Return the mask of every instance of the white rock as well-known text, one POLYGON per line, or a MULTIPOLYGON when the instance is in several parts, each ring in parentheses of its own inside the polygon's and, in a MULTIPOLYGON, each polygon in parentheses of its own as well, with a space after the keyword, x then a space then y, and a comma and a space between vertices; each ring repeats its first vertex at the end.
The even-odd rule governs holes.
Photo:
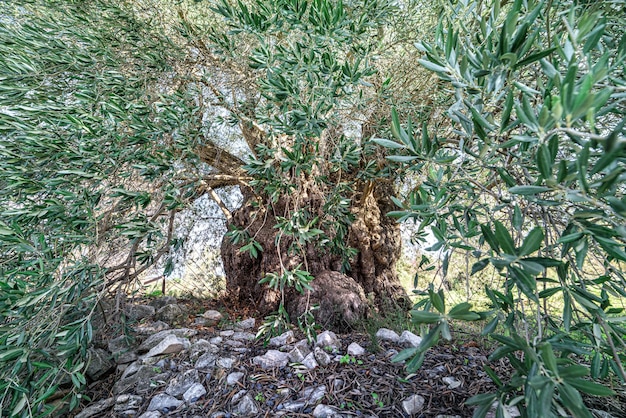
POLYGON ((141 396, 129 394, 123 394, 118 396, 115 400, 115 405, 113 409, 115 411, 122 411, 132 409, 136 409, 142 406, 143 399, 141 396))
POLYGON ((180 338, 187 338, 196 335, 197 331, 192 329, 186 328, 179 328, 177 329, 167 329, 156 333, 147 338, 139 347, 136 351, 143 352, 148 351, 157 345, 169 335, 173 335, 180 338))
POLYGON ((158 411, 162 413, 167 413, 179 407, 183 402, 169 395, 161 393, 154 396, 151 400, 149 405, 147 409, 149 411, 158 411))
POLYGON ((289 330, 279 336, 271 338, 269 342, 269 346, 274 347, 282 347, 295 341, 295 339, 293 331, 289 330))
POLYGON ((322 404, 318 404, 320 405, 317 405, 313 412, 313 417, 316 418, 334 418, 339 416, 335 410, 329 406, 322 404))
POLYGON ((307 355, 309 355, 311 352, 308 346, 303 346, 297 345, 288 353, 290 361, 296 363, 301 363, 307 355))
POLYGON ((412 415, 416 414, 422 410, 425 402, 425 400, 422 396, 418 395, 412 395, 406 399, 402 402, 402 406, 404 410, 408 415, 412 415))
POLYGON ((405 330, 401 335, 399 340, 398 343, 403 346, 408 347, 417 347, 421 344, 422 338, 407 330, 405 330))
POLYGON ((389 329, 383 328, 381 328, 377 331, 376 336, 379 340, 386 341, 390 341, 396 343, 399 341, 400 337, 395 331, 389 329))
POLYGON ((236 332, 233 330, 225 330, 220 332, 220 336, 225 337, 231 337, 236 332))
POLYGON ((216 345, 222 343, 223 339, 222 337, 218 336, 216 337, 214 337, 209 340, 210 343, 216 345))
POLYGON ((326 366, 331 363, 332 359, 328 353, 320 348, 321 347, 315 347, 313 354, 314 354, 315 358, 316 361, 322 366, 326 366))
POLYGON ((175 397, 179 397, 184 394, 187 390, 195 384, 199 383, 199 375, 197 369, 189 369, 170 380, 169 384, 165 391, 168 394, 175 397))
POLYGON ((162 414, 160 412, 156 411, 148 411, 139 416, 138 418, 161 418, 162 416, 162 414))
POLYGON ((236 361, 232 358, 228 357, 222 357, 218 359, 217 358, 216 365, 217 366, 224 369, 228 369, 232 368, 235 362, 236 361))
POLYGON ((203 396, 207 393, 207 392, 203 385, 199 383, 194 383, 183 395, 183 399, 189 404, 195 403, 203 396))
POLYGON ((339 340, 335 333, 331 331, 325 331, 317 336, 316 346, 324 348, 326 347, 330 347, 334 349, 338 349, 341 345, 339 340))
POLYGON ((194 366, 197 369, 205 369, 214 367, 217 359, 217 355, 210 353, 206 353, 199 357, 194 366))
POLYGON ((301 362, 307 369, 312 370, 319 366, 315 358, 314 353, 309 353, 301 362))
POLYGON ((284 367, 288 364, 289 360, 289 354, 275 350, 269 350, 265 355, 259 356, 253 358, 253 364, 259 365, 262 369, 268 369, 278 367, 284 367))
POLYGON ((144 358, 148 358, 157 356, 165 354, 171 354, 178 353, 184 349, 190 346, 189 340, 177 337, 176 335, 171 334, 168 335, 160 342, 155 346, 146 354, 144 358))
POLYGON ((254 328, 255 324, 255 318, 249 318, 247 319, 242 321, 236 324, 236 327, 240 329, 246 330, 254 328))
POLYGON ((208 310, 202 314, 202 317, 209 320, 217 323, 218 322, 223 319, 223 315, 218 311, 214 310, 208 310))
POLYGON ((347 351, 348 354, 354 356, 359 356, 365 354, 366 350, 357 343, 353 342, 348 346, 347 351))
POLYGON ((236 332, 230 337, 234 340, 243 341, 250 341, 255 339, 255 334, 248 332, 236 332))
POLYGON ((83 409, 75 418, 89 418, 102 412, 108 409, 115 404, 115 398, 111 397, 112 398, 107 398, 92 404, 83 409))
POLYGON ((240 372, 233 372, 228 375, 226 379, 227 385, 232 386, 240 382, 243 377, 244 377, 244 373, 240 372))
POLYGON ((315 404, 325 396, 326 392, 326 385, 321 385, 319 386, 306 388, 303 392, 303 398, 310 404, 315 404))
POLYGON ((236 409, 236 413, 244 416, 249 415, 257 415, 259 411, 254 401, 250 395, 246 394, 241 400, 236 409))
POLYGON ((461 386, 462 382, 455 378, 450 376, 446 377, 444 377, 443 376, 442 381, 447 384, 449 389, 454 389, 460 386, 461 386))

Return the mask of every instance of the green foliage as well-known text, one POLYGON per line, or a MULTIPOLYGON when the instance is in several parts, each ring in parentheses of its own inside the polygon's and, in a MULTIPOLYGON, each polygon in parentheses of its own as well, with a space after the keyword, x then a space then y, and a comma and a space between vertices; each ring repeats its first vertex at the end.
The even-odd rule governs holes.
MULTIPOLYGON (((402 220, 413 218, 420 222, 420 231, 430 227, 438 242, 430 249, 444 251, 444 274, 450 251, 464 251, 476 257, 472 275, 492 264, 504 280, 503 288, 485 289, 492 303, 492 319, 484 330, 501 345, 491 359, 507 358, 516 372, 505 384, 493 372, 489 373, 500 388, 496 393, 477 396, 471 401, 478 406, 475 416, 483 417, 497 400, 497 413, 506 416, 506 405, 518 405, 526 416, 560 416, 564 411, 579 418, 592 416, 583 405, 580 392, 605 397, 613 392, 591 381, 615 373, 623 382, 626 346, 621 303, 626 296, 624 272, 626 233, 624 226, 626 202, 624 169, 626 140, 624 135, 626 38, 622 30, 626 23, 621 2, 539 2, 518 0, 510 4, 457 2, 449 18, 438 25, 434 42, 418 44, 425 57, 419 62, 439 77, 447 94, 453 94, 455 103, 446 111, 453 129, 439 128, 435 137, 423 126, 420 136, 410 122, 403 125, 395 112, 391 113, 394 140, 376 141, 395 153, 390 157, 420 174, 421 182, 392 215, 402 220), (492 334, 499 323, 504 325, 505 335, 492 334)), ((425 311, 412 311, 414 321, 434 325, 424 342, 445 334, 443 298, 430 290, 425 311)), ((420 363, 421 349, 400 355, 413 368, 420 363)))
POLYGON ((4 1, 0 6, 0 216, 0 407, 3 416, 58 416, 80 404, 89 360, 87 349, 94 337, 92 319, 98 311, 97 302, 105 290, 135 277, 169 251, 173 212, 194 194, 194 186, 182 186, 174 166, 179 158, 190 159, 196 136, 196 118, 184 94, 159 95, 158 78, 169 70, 170 43, 152 33, 150 25, 122 6, 112 6, 96 1, 87 3, 35 1, 18 6, 4 1), (68 393, 55 403, 48 400, 66 388, 68 393))

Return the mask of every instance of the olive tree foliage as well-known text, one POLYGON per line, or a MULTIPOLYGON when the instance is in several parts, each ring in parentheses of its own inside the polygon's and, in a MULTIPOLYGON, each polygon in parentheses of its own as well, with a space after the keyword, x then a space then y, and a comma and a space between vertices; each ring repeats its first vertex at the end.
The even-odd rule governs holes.
POLYGON ((119 331, 122 324, 100 311, 98 300, 105 291, 114 291, 166 255, 174 243, 171 236, 174 213, 198 195, 197 185, 188 179, 186 167, 194 167, 197 172, 209 172, 208 166, 202 164, 195 154, 201 135, 201 120, 188 97, 168 81, 178 49, 166 39, 154 32, 149 22, 135 16, 125 3, 33 1, 0 3, 0 408, 3 416, 59 416, 67 406, 71 409, 79 405, 90 360, 88 348, 95 338, 91 320, 97 315, 119 331))
POLYGON ((474 260, 472 275, 490 266, 504 279, 500 288, 485 287, 492 308, 487 312, 474 312, 469 302, 446 308, 443 292, 431 288, 423 293, 427 297, 411 311, 415 323, 432 324, 420 347, 402 352, 396 360, 408 359, 408 370, 421 366, 425 351, 441 337, 450 338, 449 320, 489 320, 484 330, 498 345, 490 360, 506 359, 515 372, 506 379, 488 368, 487 372, 499 388, 493 393, 478 395, 469 401, 477 406, 475 416, 483 418, 496 402, 496 417, 510 416, 506 407, 516 405, 525 417, 591 416, 580 394, 613 395, 606 382, 625 383, 626 330, 624 326, 626 217, 625 135, 626 89, 626 15, 621 1, 587 2, 517 0, 513 2, 457 1, 437 27, 434 41, 417 44, 423 56, 419 63, 436 75, 442 93, 453 97, 453 103, 436 123, 417 129, 393 113, 393 139, 377 140, 395 153, 390 159, 403 162, 420 177, 420 182, 393 214, 402 219, 418 219, 421 228, 432 228, 438 247, 445 250, 444 271, 451 252, 467 252, 474 260))
MULTIPOLYGON (((281 200, 288 203, 278 215, 277 235, 290 242, 289 257, 313 241, 320 252, 333 254, 346 268, 354 254, 346 239, 354 215, 350 207, 381 178, 393 179, 396 173, 369 138, 387 127, 379 122, 394 94, 401 93, 406 104, 412 91, 419 95, 420 74, 397 74, 394 79, 385 78, 385 70, 393 67, 391 52, 407 51, 406 42, 420 28, 406 11, 417 2, 405 2, 402 9, 390 2, 288 1, 168 3, 164 1, 36 0, 0 3, 0 291, 0 409, 5 416, 59 416, 83 401, 81 391, 87 383, 91 346, 96 338, 95 321, 117 331, 125 326, 124 315, 112 316, 99 301, 106 295, 124 296, 126 284, 140 277, 152 265, 162 262, 168 274, 170 250, 181 244, 172 234, 175 214, 206 192, 218 202, 227 217, 232 215, 213 190, 240 185, 257 197, 251 204, 264 211, 281 200), (216 136, 211 127, 220 123, 238 132, 237 142, 216 136), (323 215, 308 211, 303 196, 322 196, 323 215)), ((294 286, 301 291, 311 281, 305 263, 266 273, 266 282, 277 289, 294 286)), ((253 258, 263 251, 244 227, 230 233, 253 258)))

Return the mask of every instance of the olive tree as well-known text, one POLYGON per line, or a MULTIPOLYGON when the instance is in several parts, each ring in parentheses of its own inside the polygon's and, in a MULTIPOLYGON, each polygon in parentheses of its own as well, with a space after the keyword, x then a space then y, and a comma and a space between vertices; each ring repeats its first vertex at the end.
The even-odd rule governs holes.
POLYGON ((392 214, 403 219, 415 218, 422 228, 430 227, 437 239, 437 247, 447 251, 443 263, 448 263, 450 251, 465 252, 475 260, 471 274, 493 267, 503 279, 499 287, 485 286, 492 310, 475 313, 467 302, 446 309, 444 293, 431 287, 411 314, 417 323, 433 324, 420 347, 403 352, 396 360, 409 359, 408 369, 419 368, 426 350, 441 336, 450 338, 449 320, 490 319, 484 330, 498 345, 491 360, 507 359, 515 372, 506 378, 486 369, 498 388, 496 392, 477 396, 470 401, 477 405, 475 416, 484 417, 495 403, 498 416, 508 416, 511 405, 519 408, 524 416, 561 416, 592 417, 580 394, 611 395, 613 390, 592 380, 614 377, 623 384, 626 380, 623 364, 626 347, 624 326, 626 215, 624 164, 626 157, 625 119, 626 103, 624 12, 622 2, 518 1, 510 2, 459 1, 437 27, 435 41, 417 44, 423 56, 419 63, 438 77, 441 93, 453 98, 442 123, 424 124, 421 130, 403 123, 394 112, 393 138, 377 142, 395 152, 394 158, 416 172, 421 181, 392 214))

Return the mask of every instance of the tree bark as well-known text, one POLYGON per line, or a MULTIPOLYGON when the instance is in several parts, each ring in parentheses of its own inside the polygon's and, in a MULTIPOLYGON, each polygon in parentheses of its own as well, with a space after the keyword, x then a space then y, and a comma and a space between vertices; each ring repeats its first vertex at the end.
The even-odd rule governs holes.
MULTIPOLYGON (((221 250, 229 296, 240 302, 253 305, 264 315, 276 311, 281 301, 281 294, 258 282, 269 272, 281 272, 281 264, 290 270, 301 263, 315 278, 311 284, 313 290, 301 294, 292 289, 286 289, 284 304, 293 321, 315 304, 320 308, 313 311, 317 323, 325 327, 338 329, 352 326, 374 311, 383 312, 398 308, 407 309, 411 304, 398 278, 396 265, 401 253, 401 238, 398 224, 385 215, 391 208, 392 185, 382 182, 374 187, 364 185, 359 200, 353 199, 352 212, 356 218, 350 228, 348 244, 359 252, 351 262, 349 271, 341 272, 341 258, 321 250, 311 243, 298 254, 289 254, 288 249, 290 242, 288 237, 282 236, 277 245, 275 224, 276 220, 271 212, 255 209, 251 204, 245 204, 233 214, 230 224, 238 228, 247 228, 251 236, 262 245, 263 250, 256 259, 239 251, 241 245, 234 245, 227 236, 223 239, 221 250)), ((323 205, 319 197, 308 203, 311 208, 319 208, 323 205)))

